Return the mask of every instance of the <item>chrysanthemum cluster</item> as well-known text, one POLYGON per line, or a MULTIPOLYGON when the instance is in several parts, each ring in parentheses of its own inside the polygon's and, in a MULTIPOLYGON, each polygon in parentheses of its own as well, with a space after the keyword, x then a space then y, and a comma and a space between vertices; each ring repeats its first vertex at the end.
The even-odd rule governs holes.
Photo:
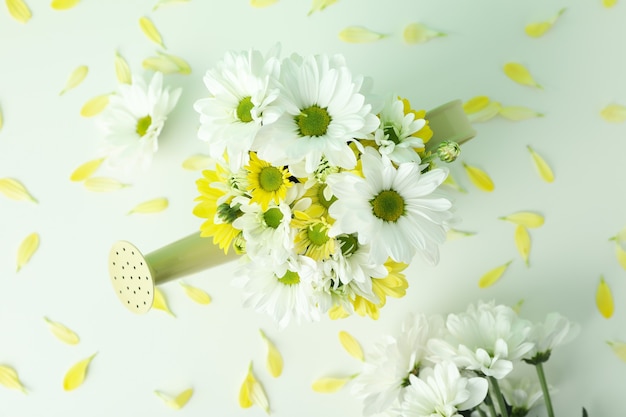
POLYGON ((351 73, 342 56, 292 56, 280 60, 276 51, 264 56, 258 51, 228 53, 204 78, 209 95, 194 104, 200 118, 199 138, 207 142, 216 167, 206 171, 197 183, 200 194, 194 213, 206 220, 201 227, 202 236, 210 237, 226 252, 233 246, 245 261, 236 281, 244 288, 245 303, 271 315, 283 326, 293 318, 314 320, 328 312, 333 319, 355 313, 377 317, 388 296, 402 297, 408 285, 402 271, 417 253, 433 264, 438 261, 438 245, 444 242, 450 218, 451 201, 436 194, 447 175, 447 169, 434 167, 435 151, 431 154, 427 144, 433 134, 423 111, 414 111, 407 100, 391 96, 375 110, 364 92, 364 78, 351 73))
POLYGON ((479 302, 460 314, 449 314, 446 319, 440 316, 412 315, 403 325, 399 337, 386 336, 367 356, 363 369, 353 382, 353 393, 364 402, 364 416, 422 417, 440 416, 444 417, 479 416, 524 417, 543 398, 550 416, 554 416, 543 367, 554 347, 570 340, 576 335, 578 327, 557 313, 548 314, 544 322, 533 323, 520 317, 511 307, 493 303, 479 302), (528 363, 536 367, 538 378, 531 378, 523 372, 528 363))

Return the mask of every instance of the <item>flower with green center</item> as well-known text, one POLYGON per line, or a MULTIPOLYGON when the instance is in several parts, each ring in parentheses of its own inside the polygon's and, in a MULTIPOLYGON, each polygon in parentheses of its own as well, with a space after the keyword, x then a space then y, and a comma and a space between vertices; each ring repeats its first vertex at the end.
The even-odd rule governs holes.
POLYGON ((398 262, 410 263, 416 252, 422 254, 426 260, 434 264, 438 261, 438 245, 445 241, 448 222, 452 216, 450 212, 451 202, 447 199, 433 194, 446 178, 448 172, 443 169, 435 169, 423 174, 418 164, 411 162, 402 163, 396 168, 387 157, 379 153, 371 147, 367 147, 361 157, 363 177, 347 172, 328 176, 327 182, 337 199, 329 208, 329 213, 335 220, 328 235, 333 236, 344 234, 358 233, 359 244, 370 244, 372 262, 379 264, 384 263, 389 257, 398 262))
POLYGON ((258 158, 255 153, 251 153, 249 164, 246 168, 248 171, 248 191, 251 196, 251 202, 260 204, 264 211, 272 201, 277 205, 285 199, 287 191, 293 184, 289 179, 291 175, 287 169, 273 166, 269 163, 258 158))
POLYGON ((295 211, 295 216, 291 224, 296 231, 294 242, 295 244, 295 251, 299 254, 304 255, 319 261, 330 258, 335 249, 335 240, 329 237, 328 233, 330 226, 323 217, 319 218, 310 217, 306 212, 295 211))
POLYGON ((328 218, 328 209, 330 206, 336 199, 330 192, 329 188, 326 184, 320 183, 316 183, 306 191, 303 197, 311 200, 310 207, 305 211, 312 217, 324 217, 328 218))

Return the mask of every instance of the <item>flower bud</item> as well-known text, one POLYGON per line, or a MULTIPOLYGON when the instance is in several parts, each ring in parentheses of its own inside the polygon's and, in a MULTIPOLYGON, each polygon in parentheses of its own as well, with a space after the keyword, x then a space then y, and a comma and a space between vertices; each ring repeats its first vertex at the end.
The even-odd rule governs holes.
POLYGON ((458 143, 451 141, 442 141, 437 148, 437 155, 441 161, 449 163, 455 161, 458 156, 460 155, 461 151, 460 145, 458 143))

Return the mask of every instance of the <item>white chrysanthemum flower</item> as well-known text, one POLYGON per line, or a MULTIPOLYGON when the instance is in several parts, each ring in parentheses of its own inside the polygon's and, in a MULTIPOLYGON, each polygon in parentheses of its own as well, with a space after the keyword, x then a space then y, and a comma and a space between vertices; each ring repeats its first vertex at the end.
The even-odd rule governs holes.
POLYGON ((374 134, 374 139, 379 148, 380 153, 386 155, 393 161, 397 163, 412 162, 420 163, 421 159, 416 150, 420 150, 424 148, 424 144, 422 139, 412 135, 422 129, 427 124, 424 119, 415 119, 415 114, 411 112, 407 114, 404 113, 404 102, 396 97, 390 97, 385 103, 379 115, 381 124, 374 134))
POLYGON ((444 361, 436 364, 433 368, 425 368, 420 373, 419 378, 414 375, 409 376, 410 384, 406 389, 404 400, 402 404, 402 417, 461 417, 458 411, 468 410, 481 403, 486 397, 488 390, 488 383, 486 379, 477 377, 468 378, 461 375, 454 363, 444 361))
POLYGON ((579 326, 569 320, 558 313, 551 313, 546 317, 545 321, 534 324, 529 335, 529 341, 534 342, 534 347, 524 356, 524 360, 534 364, 539 363, 543 363, 549 359, 552 349, 557 346, 571 341, 579 332, 579 326))
POLYGON ((396 169, 387 157, 368 147, 361 157, 364 178, 347 172, 328 176, 327 183, 338 200, 330 206, 329 212, 336 221, 330 231, 331 235, 358 233, 359 244, 371 244, 372 262, 383 263, 390 257, 396 262, 410 263, 417 250, 431 263, 437 263, 439 255, 438 245, 445 241, 448 222, 452 215, 450 211, 452 204, 447 198, 433 196, 433 192, 442 184, 448 174, 446 169, 434 169, 422 175, 418 163, 402 163, 396 169))
POLYGON ((389 273, 383 263, 378 264, 371 261, 370 250, 370 245, 366 244, 359 244, 357 234, 343 234, 336 237, 338 244, 338 250, 333 254, 332 259, 333 268, 339 281, 344 285, 348 284, 352 281, 368 285, 371 293, 371 278, 384 278, 389 273))
POLYGON ((378 126, 379 120, 371 111, 371 106, 366 104, 364 95, 360 92, 363 81, 362 77, 353 77, 342 56, 310 56, 303 58, 295 55, 283 62, 280 75, 281 95, 277 102, 285 111, 276 122, 261 131, 259 135, 258 152, 260 157, 276 165, 287 165, 304 160, 306 173, 313 173, 324 155, 330 164, 340 167, 351 169, 356 165, 356 157, 348 144, 358 138, 368 137, 378 126))
POLYGON ((181 94, 181 89, 170 90, 169 87, 163 87, 163 73, 156 72, 148 85, 142 78, 134 77, 131 84, 120 84, 118 93, 111 96, 107 107, 96 120, 100 128, 104 131, 105 141, 102 151, 107 156, 106 163, 110 168, 122 171, 126 174, 130 174, 138 168, 146 170, 150 165, 154 154, 158 149, 158 138, 163 128, 168 115, 174 108, 181 94))
POLYGON ((517 416, 523 416, 544 396, 540 385, 536 378, 521 378, 515 379, 507 377, 499 382, 500 389, 508 405, 512 407, 512 415, 517 416))
POLYGON ((205 74, 204 82, 209 92, 209 97, 198 100, 193 106, 200 115, 200 127, 197 133, 200 139, 208 142, 210 155, 215 158, 222 158, 226 151, 232 171, 237 170, 247 164, 249 160, 248 152, 255 149, 254 141, 259 130, 263 126, 272 123, 279 117, 281 110, 273 104, 279 93, 276 83, 280 70, 280 62, 275 51, 264 57, 259 51, 251 50, 244 52, 227 52, 223 60, 205 74))

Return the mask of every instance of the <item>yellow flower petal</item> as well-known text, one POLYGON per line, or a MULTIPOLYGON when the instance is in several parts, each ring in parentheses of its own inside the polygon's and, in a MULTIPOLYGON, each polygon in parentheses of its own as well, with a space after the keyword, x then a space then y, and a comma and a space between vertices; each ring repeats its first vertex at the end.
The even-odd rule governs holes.
POLYGON ((328 312, 329 318, 332 320, 336 320, 346 318, 350 316, 350 314, 340 305, 334 305, 328 312))
POLYGON ((530 237, 527 228, 519 224, 516 228, 514 237, 517 249, 521 256, 527 266, 529 265, 529 257, 531 245, 530 237))
POLYGON ((476 232, 460 231, 462 230, 453 229, 451 229, 447 231, 446 241, 452 241, 460 239, 466 237, 472 236, 476 234, 476 232))
POLYGON ((338 0, 313 0, 311 8, 308 13, 308 15, 310 15, 315 12, 320 11, 320 12, 324 10, 327 7, 331 5, 336 3, 338 0))
POLYGON ((51 5, 52 8, 56 10, 66 10, 71 8, 75 6, 79 3, 80 0, 52 0, 51 5))
POLYGON ((267 7, 272 5, 278 2, 278 0, 250 0, 250 4, 252 7, 259 8, 267 7))
POLYGON ((602 0, 602 3, 605 8, 610 8, 616 5, 618 0, 602 0))
POLYGON ((159 32, 151 20, 144 16, 139 19, 139 25, 142 31, 147 38, 160 46, 165 49, 165 47, 161 36, 159 32))
POLYGON ((544 115, 529 108, 522 106, 507 106, 500 108, 499 113, 501 116, 509 120, 515 121, 519 121, 539 117, 543 117, 544 115))
POLYGON ((69 391, 73 390, 79 387, 84 381, 87 374, 88 369, 91 362, 96 355, 96 352, 93 355, 74 364, 67 372, 64 378, 63 385, 64 390, 69 391))
POLYGON ((255 404, 261 408, 267 413, 270 411, 268 398, 263 388, 254 375, 252 369, 252 363, 251 361, 247 375, 240 389, 239 398, 239 403, 242 408, 248 408, 255 404))
POLYGON ((616 257, 619 263, 622 267, 622 268, 626 270, 626 252, 620 244, 616 242, 615 247, 615 251, 616 257))
POLYGON ((179 57, 157 51, 157 57, 150 57, 145 59, 142 64, 145 69, 161 72, 165 74, 169 74, 178 73, 183 75, 187 75, 191 73, 191 69, 189 65, 186 61, 179 57))
POLYGON ((360 344, 352 335, 345 331, 339 331, 339 339, 341 344, 347 352, 351 356, 361 361, 364 361, 364 354, 360 344))
POLYGON ((479 280, 478 283, 479 288, 487 288, 491 286, 497 282, 501 278, 503 274, 511 263, 513 261, 510 261, 493 269, 484 274, 479 280))
POLYGON ((313 391, 320 393, 333 393, 338 391, 342 389, 347 383, 353 379, 357 375, 350 375, 352 376, 338 377, 323 377, 318 379, 312 383, 312 387, 313 391))
POLYGON ((519 315, 521 311, 521 309, 525 301, 524 299, 520 299, 516 304, 512 306, 512 310, 517 314, 519 315))
POLYGON ((211 297, 204 291, 198 288, 185 283, 181 281, 178 281, 183 288, 186 294, 190 299, 199 304, 206 305, 211 304, 211 297))
POLYGON ((185 390, 173 398, 165 394, 158 391, 154 391, 156 395, 163 400, 166 405, 171 408, 177 410, 181 409, 185 406, 192 396, 195 391, 191 388, 185 390))
POLYGON ((162 197, 146 201, 135 206, 128 214, 143 214, 156 213, 164 211, 168 207, 169 203, 167 198, 162 197))
POLYGON ((87 190, 94 192, 109 192, 122 189, 130 186, 115 179, 103 177, 90 177, 85 180, 83 184, 87 190))
POLYGON ((490 101, 485 107, 478 111, 470 114, 468 114, 468 120, 472 123, 481 122, 485 122, 492 119, 500 113, 502 107, 500 103, 494 101, 490 101))
POLYGON ((0 131, 2 128, 4 123, 3 114, 1 108, 0 109, 0 131))
POLYGON ((32 16, 31 11, 23 0, 6 0, 6 5, 11 16, 16 20, 21 23, 26 23, 32 16))
POLYGON ((56 338, 65 343, 72 345, 78 344, 80 340, 77 334, 73 331, 62 324, 51 320, 46 317, 43 317, 47 324, 50 330, 56 338))
POLYGON ((100 166, 104 160, 104 158, 93 159, 82 164, 74 170, 70 176, 70 180, 76 182, 81 182, 91 177, 97 170, 100 166))
POLYGON ((563 8, 554 16, 550 19, 546 21, 528 24, 525 28, 525 31, 528 36, 536 38, 543 36, 554 24, 560 16, 567 10, 563 8))
POLYGON ((119 83, 124 84, 132 84, 132 76, 129 65, 125 59, 116 51, 114 59, 114 62, 116 77, 119 83))
POLYGON ((14 389, 22 391, 23 393, 27 393, 26 389, 20 380, 17 372, 12 367, 5 365, 0 365, 0 384, 10 389, 14 389))
POLYGON ((30 194, 26 188, 20 181, 10 178, 0 178, 0 193, 11 199, 16 200, 24 200, 33 202, 37 204, 37 200, 30 194))
POLYGON ((510 62, 505 64, 503 68, 505 75, 515 82, 522 85, 534 87, 542 89, 542 86, 537 83, 532 76, 526 67, 521 64, 513 62, 510 62))
POLYGON ((615 355, 621 360, 625 362, 626 362, 626 343, 617 341, 606 341, 607 345, 611 348, 615 355))
POLYGON ((165 312, 173 317, 175 317, 174 313, 170 309, 168 305, 167 299, 165 295, 159 288, 154 288, 154 298, 153 302, 152 309, 156 309, 161 310, 165 312))
POLYGON ((518 225, 521 225, 528 228, 536 228, 541 227, 544 223, 544 218, 542 215, 532 212, 517 212, 515 213, 501 217, 499 219, 511 222, 518 225))
POLYGON ((59 95, 63 95, 66 92, 76 87, 84 80, 88 73, 88 66, 82 65, 74 69, 68 78, 65 87, 60 91, 59 95))
POLYGON ((211 164, 212 160, 209 156, 201 154, 196 154, 184 160, 182 164, 182 167, 187 170, 196 171, 200 171, 208 168, 211 164))
POLYGON ((535 166, 541 178, 545 181, 549 183, 554 181, 554 175, 552 170, 542 157, 529 146, 526 146, 530 153, 535 166))
POLYGON ((157 2, 153 8, 153 12, 157 10, 163 6, 176 4, 183 3, 187 3, 191 0, 161 0, 157 2))
POLYGON ((446 33, 440 32, 429 28, 423 24, 414 22, 409 24, 404 28, 403 33, 403 38, 406 43, 411 44, 417 44, 424 43, 434 38, 446 36, 446 33))
POLYGON ((283 360, 282 356, 274 344, 265 334, 261 329, 260 332, 262 338, 266 344, 267 348, 267 356, 266 365, 269 372, 274 378, 278 377, 282 374, 283 366, 283 360))
POLYGON ((603 119, 608 122, 615 123, 621 123, 626 121, 626 106, 618 104, 609 104, 601 110, 600 114, 603 119))
POLYGON ((20 271, 21 268, 27 264, 33 255, 37 250, 39 246, 39 235, 36 233, 32 233, 24 239, 21 243, 18 248, 17 255, 17 271, 20 271))
POLYGON ((598 310, 602 316, 608 319, 613 315, 614 311, 614 304, 612 294, 610 288, 601 275, 596 292, 596 303, 598 310))
POLYGON ((109 98, 111 94, 105 94, 94 97, 87 101, 82 107, 79 114, 83 117, 92 117, 102 112, 106 108, 109 103, 109 98))
POLYGON ((486 107, 490 102, 490 98, 486 96, 477 96, 472 98, 463 104, 463 108, 464 112, 468 115, 478 112, 486 107))
POLYGON ((488 174, 484 171, 476 167, 467 165, 468 164, 463 163, 466 172, 471 182, 479 189, 486 192, 492 192, 495 188, 494 184, 492 180, 488 174))
POLYGON ((368 43, 377 41, 385 37, 385 35, 370 30, 364 27, 360 26, 350 26, 343 29, 339 32, 339 40, 349 43, 368 43))
POLYGON ((444 181, 443 184, 450 187, 455 190, 462 193, 467 193, 467 190, 460 185, 451 174, 449 174, 444 181))

